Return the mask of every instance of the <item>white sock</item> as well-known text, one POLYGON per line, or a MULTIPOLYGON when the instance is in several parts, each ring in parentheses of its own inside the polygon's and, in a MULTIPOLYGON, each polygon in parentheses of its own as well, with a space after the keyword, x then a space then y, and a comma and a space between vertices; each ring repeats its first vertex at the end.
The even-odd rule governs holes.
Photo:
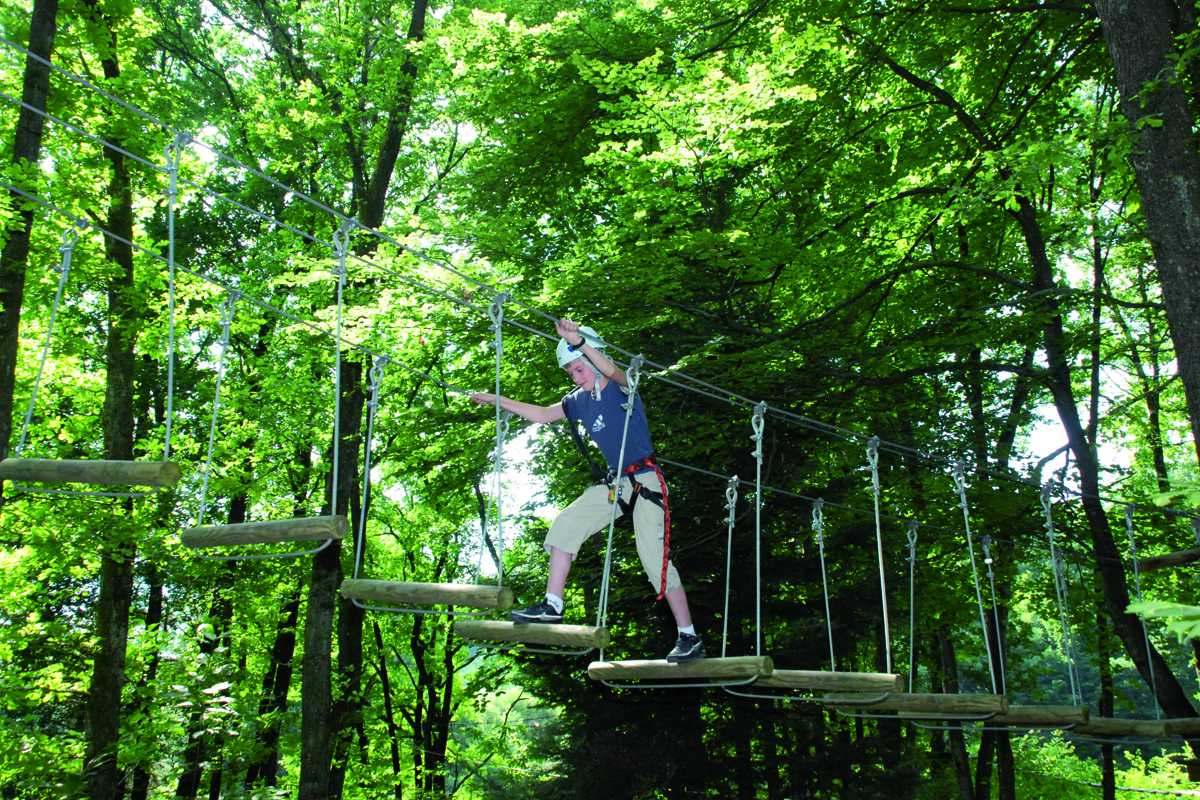
POLYGON ((694 625, 690 625, 686 627, 679 627, 678 629, 680 634, 696 635, 694 625))
POLYGON ((547 602, 550 604, 557 613, 562 613, 564 606, 563 598, 547 592, 545 596, 547 602))

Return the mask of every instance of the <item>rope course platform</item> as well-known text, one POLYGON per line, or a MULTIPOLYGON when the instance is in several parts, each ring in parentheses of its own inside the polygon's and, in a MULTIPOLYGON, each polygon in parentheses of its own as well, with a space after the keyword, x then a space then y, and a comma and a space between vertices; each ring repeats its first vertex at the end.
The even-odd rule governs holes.
POLYGON ((178 464, 170 461, 152 462, 97 460, 69 460, 8 458, 0 462, 0 479, 48 483, 75 483, 93 485, 113 485, 167 488, 175 486, 181 478, 182 470, 178 464))
POLYGON ((351 532, 349 518, 342 515, 330 515, 244 523, 228 525, 219 525, 188 528, 181 532, 181 543, 192 550, 228 546, 342 539, 351 532))
MULTIPOLYGON (((505 642, 518 644, 581 648, 585 652, 606 647, 612 640, 608 628, 595 626, 560 624, 519 623, 493 620, 457 620, 454 625, 455 634, 470 642, 505 642)), ((552 652, 556 651, 531 650, 531 652, 552 652)))
POLYGON ((768 656, 745 656, 741 657, 708 658, 682 663, 673 663, 661 660, 602 661, 592 662, 588 667, 589 679, 602 681, 609 685, 609 681, 632 681, 666 679, 748 682, 771 676, 773 669, 773 660, 768 656))
POLYGON ((512 588, 474 584, 428 583, 359 579, 350 578, 343 581, 338 591, 347 599, 368 602, 457 606, 501 610, 509 609, 515 600, 512 588))

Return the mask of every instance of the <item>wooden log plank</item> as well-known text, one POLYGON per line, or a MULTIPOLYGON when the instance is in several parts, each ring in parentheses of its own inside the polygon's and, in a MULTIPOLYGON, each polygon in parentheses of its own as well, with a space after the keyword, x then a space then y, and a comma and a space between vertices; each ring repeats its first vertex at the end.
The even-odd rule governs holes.
POLYGON ((769 677, 761 678, 754 683, 754 687, 759 687, 823 691, 871 692, 877 693, 903 691, 903 679, 901 675, 880 673, 837 672, 774 669, 769 677))
POLYGON ((1100 717, 1089 718, 1088 724, 1074 727, 1074 733, 1086 735, 1106 737, 1141 737, 1168 738, 1165 721, 1120 719, 1100 717))
POLYGON ((864 710, 873 712, 878 710, 908 712, 911 716, 932 715, 968 715, 1001 714, 1008 712, 1009 704, 1007 697, 999 695, 977 694, 920 694, 896 693, 879 702, 870 693, 827 693, 825 699, 838 701, 838 706, 860 707, 864 710))
POLYGON ((237 545, 341 539, 350 533, 350 524, 347 516, 331 516, 309 517, 185 529, 180 535, 183 546, 195 549, 237 545))
POLYGON ((588 676, 593 680, 628 681, 647 679, 698 679, 731 680, 770 676, 773 671, 773 660, 767 656, 757 657, 708 658, 682 663, 670 663, 664 660, 644 660, 601 662, 592 662, 588 668, 588 676))
POLYGON ((611 635, 606 628, 582 625, 522 623, 488 620, 459 620, 454 623, 454 630, 460 636, 469 640, 506 642, 568 647, 600 648, 605 647, 611 642, 611 635))
POLYGON ((1010 705, 1008 711, 989 720, 988 724, 1001 724, 1020 727, 1083 725, 1089 722, 1089 708, 1082 706, 1042 706, 1010 705))
POLYGON ((484 585, 404 582, 358 579, 346 579, 341 583, 340 592, 344 597, 361 601, 421 605, 445 605, 504 610, 512 606, 515 597, 511 588, 484 585))
POLYGON ((1186 565, 1200 560, 1200 548, 1194 548, 1168 554, 1138 559, 1138 566, 1140 570, 1149 570, 1186 565))
POLYGON ((1165 728, 1166 735, 1178 735, 1187 739, 1200 738, 1200 717, 1194 717, 1190 718, 1176 718, 1164 720, 1165 728))
POLYGON ((93 485, 121 486, 172 487, 178 483, 182 474, 180 466, 173 462, 30 459, 7 458, 0 462, 0 479, 25 482, 60 483, 77 483, 93 485))

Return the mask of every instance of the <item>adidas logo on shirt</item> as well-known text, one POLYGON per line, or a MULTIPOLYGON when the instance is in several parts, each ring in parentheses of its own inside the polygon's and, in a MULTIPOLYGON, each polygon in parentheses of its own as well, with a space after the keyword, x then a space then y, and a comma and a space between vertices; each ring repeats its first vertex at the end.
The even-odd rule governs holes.
POLYGON ((602 414, 597 417, 591 429, 592 433, 598 432, 606 426, 603 420, 603 416, 602 414))

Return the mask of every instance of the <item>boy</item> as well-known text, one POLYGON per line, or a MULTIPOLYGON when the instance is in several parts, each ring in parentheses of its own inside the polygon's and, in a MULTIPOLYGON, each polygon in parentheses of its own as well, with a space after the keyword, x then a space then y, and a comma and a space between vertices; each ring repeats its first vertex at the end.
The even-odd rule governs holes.
MULTIPOLYGON (((669 555, 669 506, 666 486, 654 458, 645 412, 640 397, 635 395, 633 412, 626 441, 624 463, 618 464, 626 412, 621 407, 628 397, 628 376, 604 355, 605 344, 594 330, 564 318, 555 324, 560 338, 557 349, 558 363, 579 387, 556 405, 542 407, 484 393, 472 394, 472 401, 482 405, 496 405, 535 423, 552 423, 568 417, 582 421, 589 435, 603 453, 612 474, 617 474, 618 517, 631 505, 638 553, 651 582, 669 604, 679 631, 677 643, 665 660, 676 663, 704 658, 706 653, 692 623, 684 589, 669 555)), ((600 483, 588 489, 556 517, 543 544, 551 557, 545 600, 526 609, 509 613, 514 621, 530 623, 559 623, 563 620, 565 583, 573 560, 583 542, 607 526, 612 512, 609 486, 600 483)))

